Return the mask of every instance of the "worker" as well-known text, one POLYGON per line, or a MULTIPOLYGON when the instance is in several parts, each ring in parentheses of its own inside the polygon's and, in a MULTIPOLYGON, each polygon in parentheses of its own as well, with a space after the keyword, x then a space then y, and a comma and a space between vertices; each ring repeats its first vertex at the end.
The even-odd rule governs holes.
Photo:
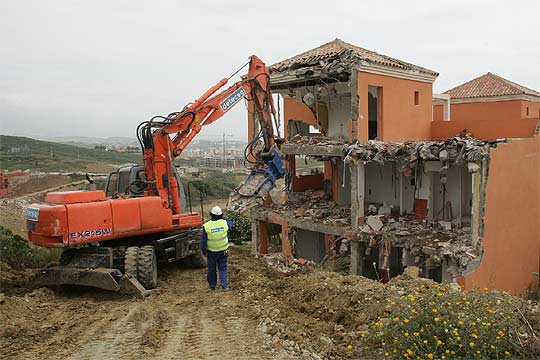
POLYGON ((208 285, 211 290, 215 290, 217 283, 217 276, 216 267, 219 271, 219 276, 221 288, 226 291, 230 288, 228 287, 227 258, 229 253, 228 248, 228 232, 233 226, 233 222, 224 216, 220 206, 214 206, 210 212, 211 219, 203 224, 203 228, 201 236, 201 242, 200 244, 202 253, 207 256, 207 266, 208 264, 207 277, 208 285))

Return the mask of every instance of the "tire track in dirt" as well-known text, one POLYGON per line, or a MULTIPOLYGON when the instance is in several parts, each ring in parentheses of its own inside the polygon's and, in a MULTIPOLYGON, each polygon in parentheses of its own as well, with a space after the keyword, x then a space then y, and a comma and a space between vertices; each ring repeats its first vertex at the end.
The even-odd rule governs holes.
POLYGON ((132 359, 137 357, 140 353, 140 348, 142 340, 142 333, 138 322, 143 314, 142 306, 138 304, 137 306, 131 309, 126 316, 119 321, 115 323, 103 333, 97 333, 93 334, 95 339, 88 342, 78 351, 69 356, 67 359, 72 360, 76 360, 80 359, 84 360, 97 359, 117 359, 121 358, 132 359))
POLYGON ((156 354, 156 358, 171 360, 178 359, 236 359, 271 358, 261 353, 260 344, 255 324, 248 320, 232 315, 222 315, 217 307, 204 310, 195 316, 183 315, 176 320, 176 325, 170 332, 165 346, 156 354))

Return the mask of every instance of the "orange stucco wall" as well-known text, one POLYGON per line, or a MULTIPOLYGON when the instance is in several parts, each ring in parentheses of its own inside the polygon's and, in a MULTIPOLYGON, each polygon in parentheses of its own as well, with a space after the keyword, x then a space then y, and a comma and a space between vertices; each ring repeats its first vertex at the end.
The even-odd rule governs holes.
POLYGON ((433 120, 436 121, 443 121, 444 119, 444 106, 442 105, 433 105, 433 120))
POLYGON ((360 97, 360 114, 358 134, 359 140, 364 141, 368 140, 368 86, 383 87, 383 101, 381 135, 378 140, 389 141, 416 140, 426 140, 430 138, 431 132, 430 125, 432 118, 432 84, 428 83, 374 74, 358 72, 358 93, 360 97), (419 91, 419 105, 414 105, 414 91, 419 91))
POLYGON ((540 100, 536 102, 526 101, 521 101, 521 117, 524 118, 540 118, 540 100), (527 112, 527 107, 528 109, 528 115, 527 112))
POLYGON ((477 287, 482 288, 487 287, 510 292, 514 294, 521 294, 535 279, 534 272, 539 272, 540 260, 540 229, 539 225, 540 181, 540 143, 539 134, 534 137, 526 139, 512 140, 507 144, 501 144, 491 151, 490 165, 486 191, 485 216, 485 230, 483 243, 484 253, 479 268, 464 277, 465 287, 469 289, 477 287))
POLYGON ((432 135, 432 139, 437 140, 444 140, 456 136, 465 129, 475 137, 481 139, 490 140, 500 138, 525 138, 533 136, 537 125, 538 119, 529 119, 509 118, 508 121, 500 121, 480 120, 474 121, 462 120, 440 121, 434 121, 431 123, 432 135))
POLYGON ((300 120, 308 124, 316 127, 318 126, 317 121, 313 113, 307 105, 303 104, 297 104, 296 99, 292 98, 285 98, 284 101, 284 135, 287 140, 289 132, 288 131, 288 124, 289 120, 300 120))
MULTIPOLYGON (((508 119, 517 119, 525 117, 523 115, 525 111, 525 105, 522 103, 529 103, 519 100, 513 100, 509 101, 484 102, 472 103, 451 104, 451 120, 462 121, 482 121, 503 122, 508 122, 508 119)), ((536 117, 538 117, 538 112, 536 112, 536 117)))

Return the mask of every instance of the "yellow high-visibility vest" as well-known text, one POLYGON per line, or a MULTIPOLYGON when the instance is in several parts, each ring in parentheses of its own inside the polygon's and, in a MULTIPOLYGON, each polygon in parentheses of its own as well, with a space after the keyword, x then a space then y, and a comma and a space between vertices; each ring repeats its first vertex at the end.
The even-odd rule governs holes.
POLYGON ((211 220, 205 223, 203 227, 207 235, 208 240, 207 243, 207 247, 208 251, 216 252, 223 251, 228 249, 228 230, 229 228, 226 220, 222 219, 217 220, 211 220))

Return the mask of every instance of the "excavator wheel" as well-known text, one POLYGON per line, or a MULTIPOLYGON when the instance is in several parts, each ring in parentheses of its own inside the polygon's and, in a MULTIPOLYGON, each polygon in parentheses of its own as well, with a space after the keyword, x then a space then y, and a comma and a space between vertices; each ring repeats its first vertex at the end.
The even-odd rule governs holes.
POLYGON ((128 247, 125 252, 124 267, 124 272, 133 276, 138 279, 138 263, 139 247, 128 247))
POLYGON ((125 272, 133 276, 147 289, 153 289, 157 287, 157 259, 154 247, 150 245, 139 247, 128 247, 125 252, 125 257, 124 266, 125 272))
POLYGON ((157 259, 155 250, 153 246, 147 245, 139 248, 138 257, 138 279, 141 284, 147 289, 153 289, 157 287, 157 259))

